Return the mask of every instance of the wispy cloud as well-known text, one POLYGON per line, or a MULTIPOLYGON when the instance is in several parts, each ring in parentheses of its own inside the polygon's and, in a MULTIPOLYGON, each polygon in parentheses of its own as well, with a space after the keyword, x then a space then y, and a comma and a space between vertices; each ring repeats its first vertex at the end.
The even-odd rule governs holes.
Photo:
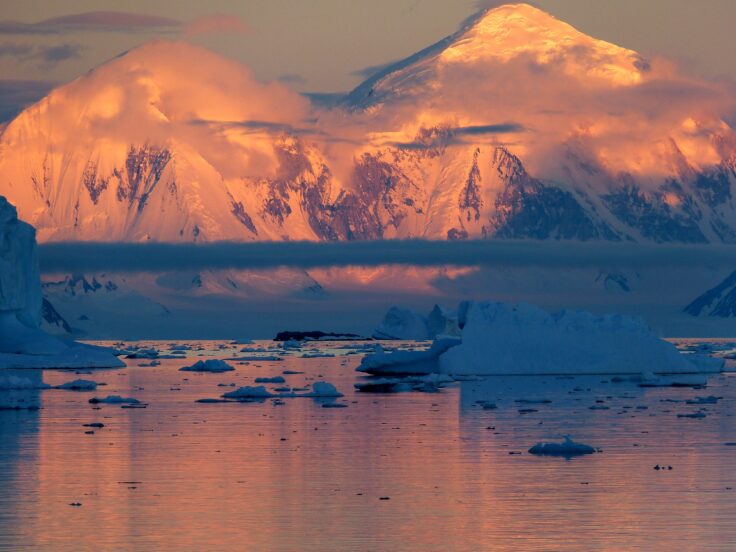
POLYGON ((13 43, 2 43, 0 46, 0 57, 9 57, 18 58, 22 57, 27 56, 32 53, 34 47, 29 45, 13 43))
POLYGON ((153 272, 174 270, 231 269, 262 269, 278 267, 316 268, 321 267, 398 265, 433 266, 489 266, 575 268, 589 267, 610 268, 653 268, 703 266, 718 268, 732 268, 736 247, 724 245, 704 245, 700 246, 581 243, 575 242, 495 241, 488 240, 457 242, 413 240, 388 240, 384 241, 319 243, 311 242, 276 242, 239 243, 223 242, 206 244, 124 243, 64 243, 46 244, 39 247, 41 267, 45 273, 110 271, 129 272, 153 272))
POLYGON ((84 48, 80 44, 68 43, 56 45, 36 45, 12 43, 0 43, 0 57, 10 57, 22 61, 37 60, 46 68, 52 67, 64 61, 81 57, 82 52, 84 48))
POLYGON ((283 74, 278 77, 277 80, 285 84, 292 85, 303 85, 307 83, 306 79, 302 75, 293 73, 286 73, 288 74, 283 74))
POLYGON ((14 34, 18 35, 37 34, 56 34, 83 31, 111 31, 128 32, 138 30, 178 30, 182 25, 181 21, 170 18, 138 13, 113 11, 90 11, 48 19, 33 23, 5 20, 0 22, 0 34, 14 34))

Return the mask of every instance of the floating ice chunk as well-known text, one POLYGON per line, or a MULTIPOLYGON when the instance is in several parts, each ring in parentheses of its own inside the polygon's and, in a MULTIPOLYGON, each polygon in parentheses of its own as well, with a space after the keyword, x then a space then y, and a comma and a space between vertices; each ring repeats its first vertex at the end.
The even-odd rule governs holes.
POLYGON ((159 352, 152 348, 142 348, 134 351, 125 356, 130 359, 153 359, 159 357, 159 352))
POLYGON ((637 374, 647 371, 659 374, 672 373, 703 373, 720 371, 720 363, 690 361, 690 355, 681 354, 675 346, 656 337, 641 320, 621 315, 598 316, 582 311, 567 311, 551 314, 531 305, 521 304, 514 306, 501 303, 488 302, 470 304, 462 334, 462 344, 441 355, 439 363, 442 372, 451 374, 492 375, 637 374))
POLYGON ((698 412, 694 413, 682 413, 677 415, 678 419, 679 418, 702 419, 707 417, 707 414, 703 412, 698 412))
POLYGON ((653 380, 639 382, 639 387, 685 387, 702 388, 707 386, 707 378, 699 375, 689 375, 672 376, 665 376, 657 378, 653 380))
POLYGON ((255 379, 255 383, 270 383, 274 384, 285 383, 286 379, 281 376, 276 376, 274 377, 259 377, 255 379))
POLYGON ((190 345, 182 344, 174 344, 169 347, 170 352, 178 352, 189 351, 193 349, 190 345))
POLYGON ((238 361, 247 361, 251 362, 256 361, 283 361, 282 357, 274 355, 265 355, 261 356, 257 355, 246 355, 239 357, 234 357, 227 360, 238 361))
POLYGON ((200 372, 221 373, 235 370, 235 368, 223 360, 215 359, 211 359, 204 361, 201 360, 190 366, 181 367, 179 371, 196 372, 200 372))
POLYGON ((231 399, 262 399, 274 397, 275 395, 271 393, 263 386, 244 386, 236 390, 223 394, 221 397, 231 399))
POLYGON ((305 358, 309 359, 316 358, 332 358, 336 356, 335 354, 318 352, 308 352, 301 355, 301 358, 305 358))
POLYGON ((317 381, 312 384, 312 391, 308 393, 299 396, 307 397, 322 398, 335 398, 344 396, 339 392, 333 384, 323 381, 317 381))
POLYGON ((377 375, 424 375, 439 372, 438 357, 452 348, 461 344, 460 339, 455 337, 441 337, 434 341, 429 349, 420 351, 397 351, 386 353, 381 350, 373 354, 364 357, 356 371, 377 375))
POLYGON ((281 347, 284 349, 300 349, 302 344, 301 342, 295 339, 290 339, 281 343, 281 347))
POLYGON ((252 339, 249 339, 245 338, 247 339, 242 339, 234 340, 231 344, 238 345, 251 345, 255 343, 252 339))
POLYGON ((89 380, 81 379, 77 379, 75 380, 69 381, 57 386, 56 385, 56 389, 66 390, 83 391, 93 391, 97 389, 97 382, 89 380))
POLYGON ((705 397, 697 397, 693 399, 688 400, 684 401, 689 405, 701 405, 716 404, 724 397, 712 396, 713 395, 705 397))
POLYGON ((565 440, 561 443, 550 443, 540 442, 530 448, 528 452, 535 455, 571 457, 575 456, 592 454, 598 452, 598 450, 588 445, 572 441, 569 437, 565 437, 565 440))
POLYGON ((134 398, 128 398, 117 395, 110 395, 104 398, 99 398, 95 397, 87 401, 92 404, 121 404, 136 405, 141 404, 139 400, 134 398))

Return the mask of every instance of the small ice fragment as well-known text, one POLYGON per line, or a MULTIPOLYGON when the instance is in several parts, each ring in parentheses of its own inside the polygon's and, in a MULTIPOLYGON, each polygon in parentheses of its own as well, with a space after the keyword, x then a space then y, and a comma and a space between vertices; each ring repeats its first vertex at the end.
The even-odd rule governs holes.
POLYGON ((140 401, 134 398, 128 398, 122 397, 118 395, 110 395, 104 398, 100 398, 94 397, 87 402, 94 404, 126 404, 135 405, 140 404, 140 401))
POLYGON ((677 417, 680 418, 701 419, 708 417, 705 413, 701 412, 695 412, 697 413, 692 413, 678 414, 677 417))
POLYGON ((535 455, 556 456, 568 457, 592 454, 598 452, 596 449, 588 445, 572 441, 569 437, 565 437, 565 440, 561 443, 550 443, 540 442, 530 448, 528 452, 535 455))
POLYGON ((693 399, 688 400, 684 401, 689 405, 700 405, 713 404, 717 404, 722 397, 712 396, 713 395, 706 397, 697 397, 693 399))
POLYGON ((273 397, 274 395, 268 391, 264 386, 245 386, 235 390, 221 395, 225 398, 236 399, 260 399, 273 397))
POLYGON ((81 391, 91 391, 96 390, 98 384, 94 381, 81 379, 73 380, 72 381, 66 382, 60 385, 56 386, 56 389, 66 390, 81 391))
POLYGON ((312 391, 303 396, 310 397, 322 397, 326 398, 335 397, 341 397, 344 395, 338 391, 334 385, 328 382, 319 381, 312 384, 312 391))
POLYGON ((285 379, 281 376, 277 376, 273 377, 259 377, 255 379, 255 383, 271 383, 276 384, 281 383, 285 383, 285 379))

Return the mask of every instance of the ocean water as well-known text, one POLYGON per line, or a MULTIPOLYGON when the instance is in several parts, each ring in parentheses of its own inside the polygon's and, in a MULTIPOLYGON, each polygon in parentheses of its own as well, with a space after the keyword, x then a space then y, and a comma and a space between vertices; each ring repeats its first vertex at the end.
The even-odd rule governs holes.
MULTIPOLYGON (((0 551, 110 551, 125 550, 230 551, 563 550, 736 550, 736 446, 726 445, 736 441, 736 375, 711 376, 706 389, 676 388, 642 388, 632 382, 615 383, 608 377, 544 378, 490 378, 453 384, 438 393, 363 394, 354 392, 360 355, 333 343, 308 345, 339 356, 305 359, 295 350, 278 361, 252 361, 224 374, 179 372, 201 356, 226 358, 243 353, 223 342, 186 342, 200 350, 186 351, 187 358, 162 360, 159 367, 141 367, 147 360, 128 360, 126 369, 81 374, 46 370, 45 382, 57 384, 81 377, 108 384, 92 392, 40 390, 40 411, 0 411, 0 551), (323 408, 323 402, 302 398, 246 403, 198 404, 197 399, 216 398, 234 386, 251 385, 256 377, 281 375, 284 370, 304 373, 284 375, 288 386, 301 387, 322 379, 334 383, 346 396, 337 400, 347 408, 323 408), (526 451, 539 440, 560 440, 563 434, 601 449, 599 454, 571 459, 535 457, 526 451), (148 407, 132 409, 88 403, 92 396, 132 395, 148 407), (721 397, 716 404, 690 405, 683 401, 710 395, 721 397), (498 408, 485 411, 477 401, 494 401, 498 408), (702 410, 704 419, 677 417, 702 410), (90 423, 104 423, 103 429, 83 426, 90 423)), ((151 344, 166 353, 169 343, 151 344)))

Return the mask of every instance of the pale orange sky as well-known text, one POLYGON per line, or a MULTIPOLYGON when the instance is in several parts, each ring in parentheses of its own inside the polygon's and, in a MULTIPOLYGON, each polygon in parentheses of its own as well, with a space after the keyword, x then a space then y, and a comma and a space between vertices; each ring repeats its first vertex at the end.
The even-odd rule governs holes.
MULTIPOLYGON (((361 70, 405 57, 454 32, 463 20, 479 9, 478 0, 373 0, 366 2, 347 2, 343 0, 211 0, 206 3, 196 0, 5 0, 0 8, 0 121, 4 104, 20 101, 24 94, 34 95, 34 82, 8 87, 8 81, 66 82, 126 50, 153 38, 183 36, 188 23, 217 13, 220 19, 205 21, 204 33, 188 39, 249 65, 261 80, 280 79, 299 91, 324 92, 347 91, 362 81, 361 70), (110 10, 176 20, 168 24, 124 22, 118 25, 100 24, 100 17, 93 17, 91 23, 71 25, 37 24, 52 18, 110 10)), ((685 65, 689 71, 708 77, 736 79, 736 49, 732 27, 736 17, 736 3, 732 0, 559 0, 534 0, 534 4, 592 35, 639 51, 646 56, 665 55, 685 65)))

